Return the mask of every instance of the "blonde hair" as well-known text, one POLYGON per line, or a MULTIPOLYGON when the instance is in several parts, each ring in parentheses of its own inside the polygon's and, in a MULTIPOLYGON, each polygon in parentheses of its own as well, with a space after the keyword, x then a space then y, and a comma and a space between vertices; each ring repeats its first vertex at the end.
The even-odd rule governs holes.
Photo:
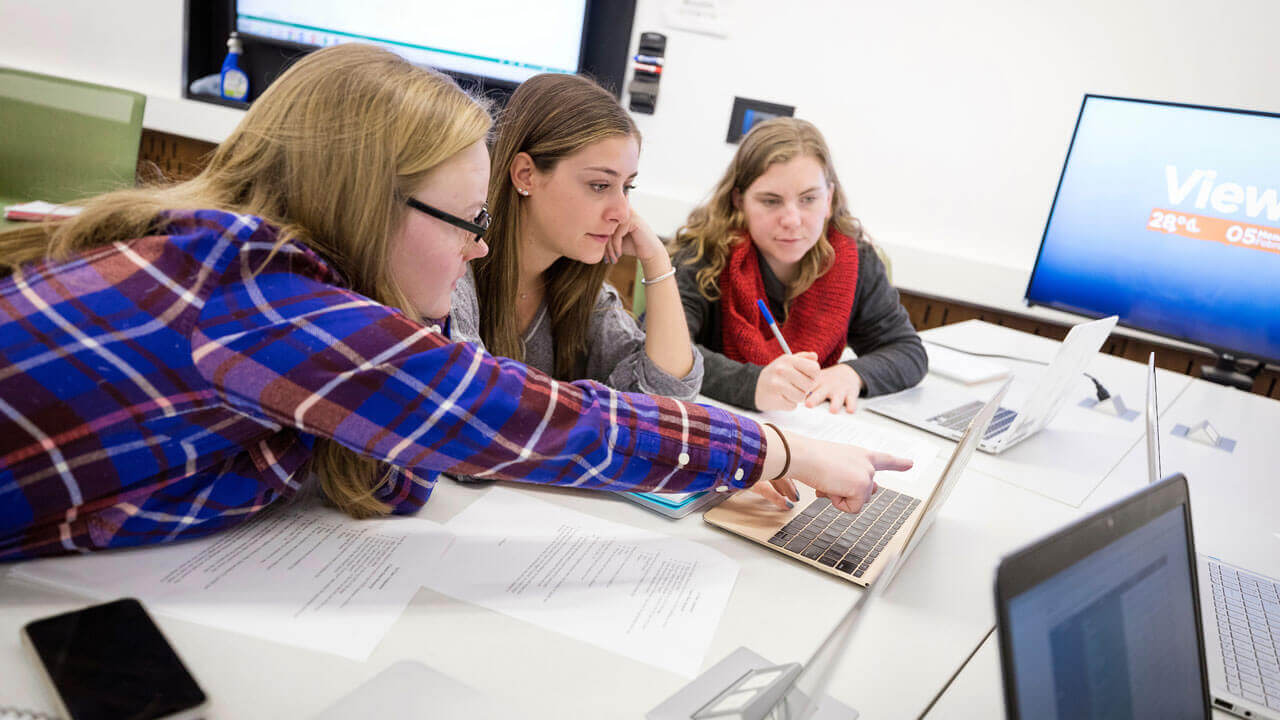
MULTIPOLYGON (((515 311, 519 273, 520 199, 510 176, 510 166, 518 153, 528 153, 539 172, 551 172, 559 161, 602 139, 620 136, 640 137, 634 122, 613 96, 588 78, 562 74, 541 74, 523 82, 513 94, 497 123, 497 137, 493 147, 488 202, 493 221, 485 238, 493 251, 473 263, 480 314, 480 336, 490 353, 523 361, 524 349, 515 311)), ((546 298, 554 342, 554 376, 566 380, 580 379, 585 369, 589 320, 609 267, 603 263, 587 264, 562 256, 545 273, 546 298)))
POLYGON ((746 216, 735 206, 734 196, 742 193, 774 164, 787 162, 798 157, 812 157, 822 165, 826 179, 832 188, 831 215, 817 243, 801 258, 798 276, 788 287, 787 302, 800 295, 830 268, 834 259, 834 251, 826 235, 830 227, 857 242, 870 242, 860 222, 850 211, 831 159, 831 154, 820 131, 810 122, 795 118, 775 118, 756 125, 742 141, 725 173, 715 187, 708 202, 696 208, 690 215, 686 225, 677 232, 673 248, 683 264, 706 263, 696 274, 700 292, 711 301, 720 297, 718 283, 732 246, 747 236, 746 216))
MULTIPOLYGON (((203 172, 185 183, 117 191, 83 201, 84 210, 73 219, 0 233, 0 272, 22 273, 21 266, 48 260, 63 260, 82 250, 164 232, 164 211, 209 208, 259 216, 279 229, 277 247, 292 240, 313 248, 347 279, 352 290, 416 318, 418 314, 391 276, 388 260, 390 240, 408 211, 404 200, 432 168, 488 135, 492 123, 487 108, 443 75, 414 66, 390 52, 366 45, 348 44, 316 51, 297 62, 269 86, 223 143, 216 148, 203 172)), ((373 459, 321 437, 309 462, 327 499, 355 518, 387 513, 390 508, 373 495, 389 474, 373 459)))

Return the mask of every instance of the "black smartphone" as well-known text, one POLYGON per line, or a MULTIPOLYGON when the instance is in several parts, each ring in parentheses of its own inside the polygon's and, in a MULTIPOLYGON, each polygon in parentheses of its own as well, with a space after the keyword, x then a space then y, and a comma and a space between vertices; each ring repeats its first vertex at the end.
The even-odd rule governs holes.
POLYGON ((69 720, 183 720, 200 717, 208 699, 143 607, 136 599, 127 598, 30 622, 22 628, 23 643, 34 655, 59 702, 59 711, 69 720))

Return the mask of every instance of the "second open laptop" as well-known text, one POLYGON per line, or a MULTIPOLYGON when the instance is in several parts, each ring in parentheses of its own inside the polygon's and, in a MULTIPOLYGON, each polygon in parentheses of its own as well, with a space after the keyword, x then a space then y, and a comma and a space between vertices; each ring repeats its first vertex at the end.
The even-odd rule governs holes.
MULTIPOLYGON (((1077 380, 1100 349, 1117 323, 1117 316, 1112 316, 1076 325, 1071 329, 1038 383, 1018 410, 1000 407, 977 448, 986 452, 998 454, 1030 437, 1048 424, 1066 401, 1077 380)), ((914 388, 868 401, 863 405, 869 410, 945 437, 958 439, 984 404, 967 389, 954 389, 944 385, 933 384, 914 388)))
POLYGON ((808 486, 798 486, 801 501, 792 511, 780 512, 752 493, 737 493, 703 515, 706 522, 750 539, 785 555, 862 586, 869 586, 885 568, 887 558, 911 547, 911 539, 926 532, 962 474, 969 459, 992 419, 1009 386, 1008 380, 973 418, 926 500, 882 487, 859 513, 845 513, 835 508, 828 500, 816 497, 808 486))
MULTIPOLYGON (((1225 562, 1215 557, 1196 553, 1199 610, 1203 618, 1209 686, 1214 706, 1245 718, 1280 720, 1280 581, 1225 562)), ((1146 442, 1148 483, 1155 486, 1161 479, 1160 434, 1154 356, 1151 352, 1148 363, 1146 414, 1146 442)))

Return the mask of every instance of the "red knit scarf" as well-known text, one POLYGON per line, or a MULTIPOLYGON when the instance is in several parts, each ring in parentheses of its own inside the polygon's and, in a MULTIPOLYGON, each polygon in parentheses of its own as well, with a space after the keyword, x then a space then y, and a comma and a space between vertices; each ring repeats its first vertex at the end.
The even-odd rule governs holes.
MULTIPOLYGON (((829 367, 837 362, 846 344, 855 296, 859 261, 856 242, 832 228, 827 236, 835 251, 833 265, 806 290, 791 302, 789 315, 779 328, 793 352, 812 351, 817 354, 822 367, 829 367)), ((726 356, 737 361, 766 365, 783 353, 781 346, 766 323, 755 301, 766 298, 763 278, 755 245, 746 235, 731 248, 726 265, 720 276, 723 349, 726 356)))

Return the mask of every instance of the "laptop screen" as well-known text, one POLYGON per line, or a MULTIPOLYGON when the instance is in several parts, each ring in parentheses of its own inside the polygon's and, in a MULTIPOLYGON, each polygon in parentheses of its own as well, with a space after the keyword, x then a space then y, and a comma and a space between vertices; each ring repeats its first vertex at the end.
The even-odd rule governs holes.
POLYGON ((1016 685, 1017 716, 1025 718, 1175 718, 1204 716, 1205 700, 1190 550, 1183 505, 1176 505, 1008 599, 1007 624, 1001 630, 1008 633, 1013 672, 1006 672, 1016 685))

